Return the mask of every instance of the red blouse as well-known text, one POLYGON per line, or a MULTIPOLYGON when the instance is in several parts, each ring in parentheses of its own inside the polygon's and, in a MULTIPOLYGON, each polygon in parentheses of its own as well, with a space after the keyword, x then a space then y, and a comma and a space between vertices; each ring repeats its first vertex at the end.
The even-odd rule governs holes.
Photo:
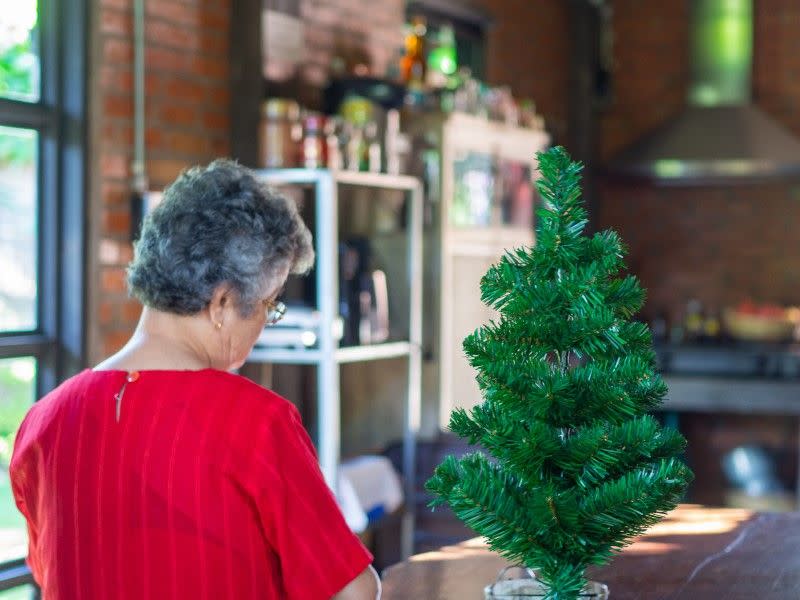
POLYGON ((373 558, 347 526, 319 468, 315 452, 293 404, 240 376, 209 369, 200 371, 142 371, 125 387, 117 422, 115 396, 128 378, 126 371, 85 371, 67 381, 32 407, 19 430, 10 469, 15 501, 27 520, 30 540, 29 564, 46 600, 237 599, 329 599, 369 565, 373 558))

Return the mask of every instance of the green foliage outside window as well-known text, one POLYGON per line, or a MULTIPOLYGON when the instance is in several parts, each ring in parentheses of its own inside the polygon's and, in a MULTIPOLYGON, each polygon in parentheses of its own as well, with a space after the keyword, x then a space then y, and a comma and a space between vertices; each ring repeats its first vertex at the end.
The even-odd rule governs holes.
MULTIPOLYGON (((38 49, 38 17, 36 0, 15 0, 0 12, 0 97, 15 100, 36 101, 39 97, 40 63, 38 49)), ((28 165, 34 160, 35 147, 31 145, 26 136, 0 135, 0 167, 8 165, 28 165)))

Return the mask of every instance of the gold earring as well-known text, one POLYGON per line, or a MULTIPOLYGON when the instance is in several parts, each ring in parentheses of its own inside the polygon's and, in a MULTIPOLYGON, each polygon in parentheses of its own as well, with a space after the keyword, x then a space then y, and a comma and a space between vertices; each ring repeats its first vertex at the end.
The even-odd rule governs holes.
POLYGON ((222 323, 220 322, 215 322, 214 326, 215 324, 216 329, 220 330, 222 326, 222 323))

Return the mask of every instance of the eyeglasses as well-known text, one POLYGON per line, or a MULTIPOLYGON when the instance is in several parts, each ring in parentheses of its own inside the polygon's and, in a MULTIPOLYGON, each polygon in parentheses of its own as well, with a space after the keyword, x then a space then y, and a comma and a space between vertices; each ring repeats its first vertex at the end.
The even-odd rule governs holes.
POLYGON ((283 302, 277 301, 265 301, 266 317, 266 325, 273 325, 280 321, 285 315, 287 308, 283 302))

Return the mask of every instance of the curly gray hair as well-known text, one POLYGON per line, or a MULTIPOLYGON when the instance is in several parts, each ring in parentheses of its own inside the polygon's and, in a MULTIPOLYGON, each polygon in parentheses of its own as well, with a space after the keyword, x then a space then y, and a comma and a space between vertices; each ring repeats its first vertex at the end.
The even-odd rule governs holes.
POLYGON ((181 315, 195 314, 208 305, 216 288, 221 284, 230 285, 238 297, 238 310, 243 317, 252 315, 266 282, 288 263, 291 273, 304 273, 311 267, 314 257, 311 235, 298 213, 295 203, 270 190, 247 169, 230 160, 219 159, 204 167, 193 167, 185 171, 165 190, 162 202, 144 219, 140 240, 136 243, 134 258, 127 270, 128 291, 146 306, 181 315))

